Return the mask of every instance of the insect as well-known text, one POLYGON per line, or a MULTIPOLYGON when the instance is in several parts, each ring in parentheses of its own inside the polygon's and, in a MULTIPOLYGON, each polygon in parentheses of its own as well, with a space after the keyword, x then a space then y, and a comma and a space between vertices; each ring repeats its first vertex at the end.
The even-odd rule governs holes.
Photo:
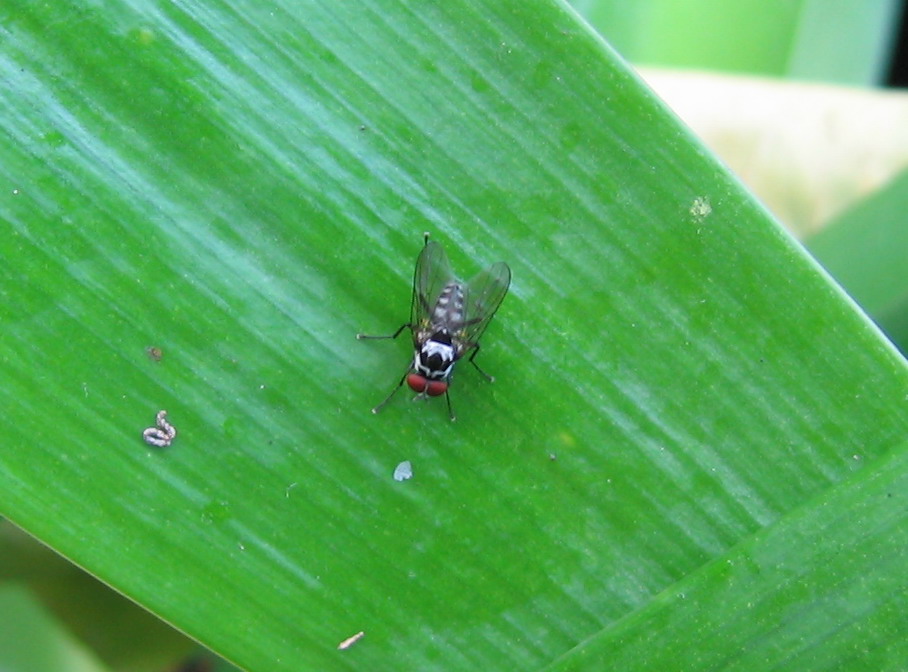
POLYGON ((415 357, 398 384, 384 400, 372 410, 376 414, 386 405, 405 382, 417 395, 414 400, 445 395, 450 419, 456 420, 450 402, 449 387, 454 366, 464 356, 469 355, 469 362, 490 382, 495 379, 483 371, 474 360, 480 349, 478 341, 496 312, 509 288, 511 273, 509 266, 503 262, 495 263, 467 282, 461 281, 454 275, 442 246, 432 240, 425 233, 424 246, 417 260, 414 274, 410 321, 402 325, 391 335, 383 336, 357 335, 357 339, 395 339, 406 327, 411 330, 415 357))

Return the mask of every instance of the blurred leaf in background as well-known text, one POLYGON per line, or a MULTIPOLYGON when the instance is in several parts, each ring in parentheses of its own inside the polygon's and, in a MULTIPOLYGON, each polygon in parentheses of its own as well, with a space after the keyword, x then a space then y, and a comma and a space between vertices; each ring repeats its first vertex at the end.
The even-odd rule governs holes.
POLYGON ((838 217, 825 228, 804 242, 834 277, 846 287, 853 298, 868 312, 903 353, 908 352, 908 272, 905 265, 908 258, 908 172, 903 172, 885 187, 838 217))
MULTIPOLYGON (((20 595, 26 590, 38 609, 45 609, 53 613, 61 637, 68 637, 89 649, 111 669, 132 670, 136 672, 152 672, 165 669, 175 661, 188 655, 195 648, 192 642, 150 614, 56 554, 4 520, 0 525, 0 584, 20 595)), ((77 649, 63 648, 53 663, 43 667, 33 661, 19 666, 8 663, 4 670, 65 670, 66 661, 71 659, 77 670, 84 663, 77 649)), ((32 639, 10 636, 9 642, 17 642, 17 649, 43 648, 32 639)), ((12 609, 0 611, 15 622, 19 622, 18 610, 12 609)), ((0 645, 0 656, 6 649, 0 645)), ((8 628, 0 628, 0 632, 8 632, 8 628)))
POLYGON ((738 0, 732 3, 719 0, 644 0, 633 4, 616 0, 576 0, 572 4, 622 55, 636 65, 743 74, 785 79, 868 86, 878 84, 888 68, 902 8, 901 0, 794 0, 787 2, 763 2, 759 0, 738 0))
POLYGON ((93 655, 56 623, 54 617, 46 612, 25 586, 20 586, 5 580, 0 586, 0 670, 30 670, 34 672, 102 672, 108 669, 96 660, 93 655))

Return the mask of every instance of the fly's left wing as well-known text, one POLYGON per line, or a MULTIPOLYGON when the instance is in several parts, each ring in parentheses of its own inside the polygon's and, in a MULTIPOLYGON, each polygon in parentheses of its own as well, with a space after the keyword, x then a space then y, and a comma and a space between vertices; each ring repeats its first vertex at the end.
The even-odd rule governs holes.
POLYGON ((456 280, 446 255, 441 245, 433 241, 427 241, 417 260, 414 275, 410 323, 416 326, 429 320, 439 296, 446 285, 456 280))
POLYGON ((465 289, 465 319, 464 326, 460 333, 464 341, 472 344, 476 344, 491 320, 501 303, 508 290, 511 278, 511 272, 509 266, 503 262, 498 262, 478 274, 467 283, 465 289))

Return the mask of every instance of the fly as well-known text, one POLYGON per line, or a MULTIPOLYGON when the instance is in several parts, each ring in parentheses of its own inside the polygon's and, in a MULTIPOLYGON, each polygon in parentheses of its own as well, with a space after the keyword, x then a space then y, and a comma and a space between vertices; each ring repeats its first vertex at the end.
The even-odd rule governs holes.
POLYGON ((449 387, 454 366, 463 357, 469 355, 468 360, 490 383, 495 379, 476 365, 475 358, 479 351, 479 340, 501 303, 509 287, 512 272, 505 262, 497 262, 467 282, 461 281, 454 275, 442 246, 430 239, 426 233, 424 246, 417 260, 414 274, 410 321, 400 326, 393 334, 385 336, 357 335, 357 339, 394 339, 407 327, 412 333, 414 358, 398 384, 384 400, 372 410, 376 414, 386 405, 405 382, 417 395, 414 400, 445 395, 450 419, 455 420, 449 394, 449 387))

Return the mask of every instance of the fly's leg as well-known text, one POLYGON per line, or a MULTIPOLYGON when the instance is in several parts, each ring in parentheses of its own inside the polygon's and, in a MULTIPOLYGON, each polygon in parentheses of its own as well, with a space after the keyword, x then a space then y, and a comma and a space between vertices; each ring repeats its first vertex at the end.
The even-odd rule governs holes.
POLYGON ((450 420, 452 422, 456 420, 456 417, 453 412, 451 404, 450 396, 448 391, 446 388, 445 392, 445 396, 447 404, 450 420))
MULTIPOLYGON (((374 340, 383 339, 396 339, 404 329, 412 325, 405 323, 398 328, 392 335, 377 335, 357 334, 356 337, 359 340, 365 340, 370 339, 374 340)), ((409 366, 401 378, 398 384, 384 400, 371 410, 375 415, 391 400, 403 384, 410 370, 409 366)))
MULTIPOLYGON (((428 380, 424 388, 424 389, 411 400, 415 402, 421 400, 426 401, 430 398, 428 394, 428 380)), ((446 388, 445 392, 445 396, 450 419, 452 422, 456 420, 456 417, 453 412, 449 392, 446 388)), ((406 373, 404 377, 405 379, 407 374, 406 373)), ((403 381, 402 379, 401 384, 402 386, 403 381)))
POLYGON ((476 369, 478 372, 490 382, 494 382, 494 377, 488 374, 482 370, 474 360, 479 351, 480 347, 478 343, 473 346, 473 351, 468 360, 476 369))
MULTIPOLYGON (((411 367, 408 367, 398 384, 384 400, 371 410, 373 414, 379 413, 382 408, 393 398, 397 391, 401 388, 409 373, 411 367)), ((372 337, 375 338, 382 338, 380 337, 372 337)))
POLYGON ((370 339, 374 340, 381 339, 396 339, 401 332, 406 328, 411 327, 410 323, 405 323, 398 328, 393 334, 389 335, 369 335, 360 333, 356 334, 357 340, 366 340, 370 339))
MULTIPOLYGON (((452 422, 456 420, 456 416, 454 415, 450 398, 449 392, 446 388, 445 393, 445 397, 449 414, 449 417, 452 422)), ((428 400, 429 398, 427 393, 428 387, 428 381, 426 384, 426 388, 416 396, 413 399, 413 401, 422 400, 428 400)))

